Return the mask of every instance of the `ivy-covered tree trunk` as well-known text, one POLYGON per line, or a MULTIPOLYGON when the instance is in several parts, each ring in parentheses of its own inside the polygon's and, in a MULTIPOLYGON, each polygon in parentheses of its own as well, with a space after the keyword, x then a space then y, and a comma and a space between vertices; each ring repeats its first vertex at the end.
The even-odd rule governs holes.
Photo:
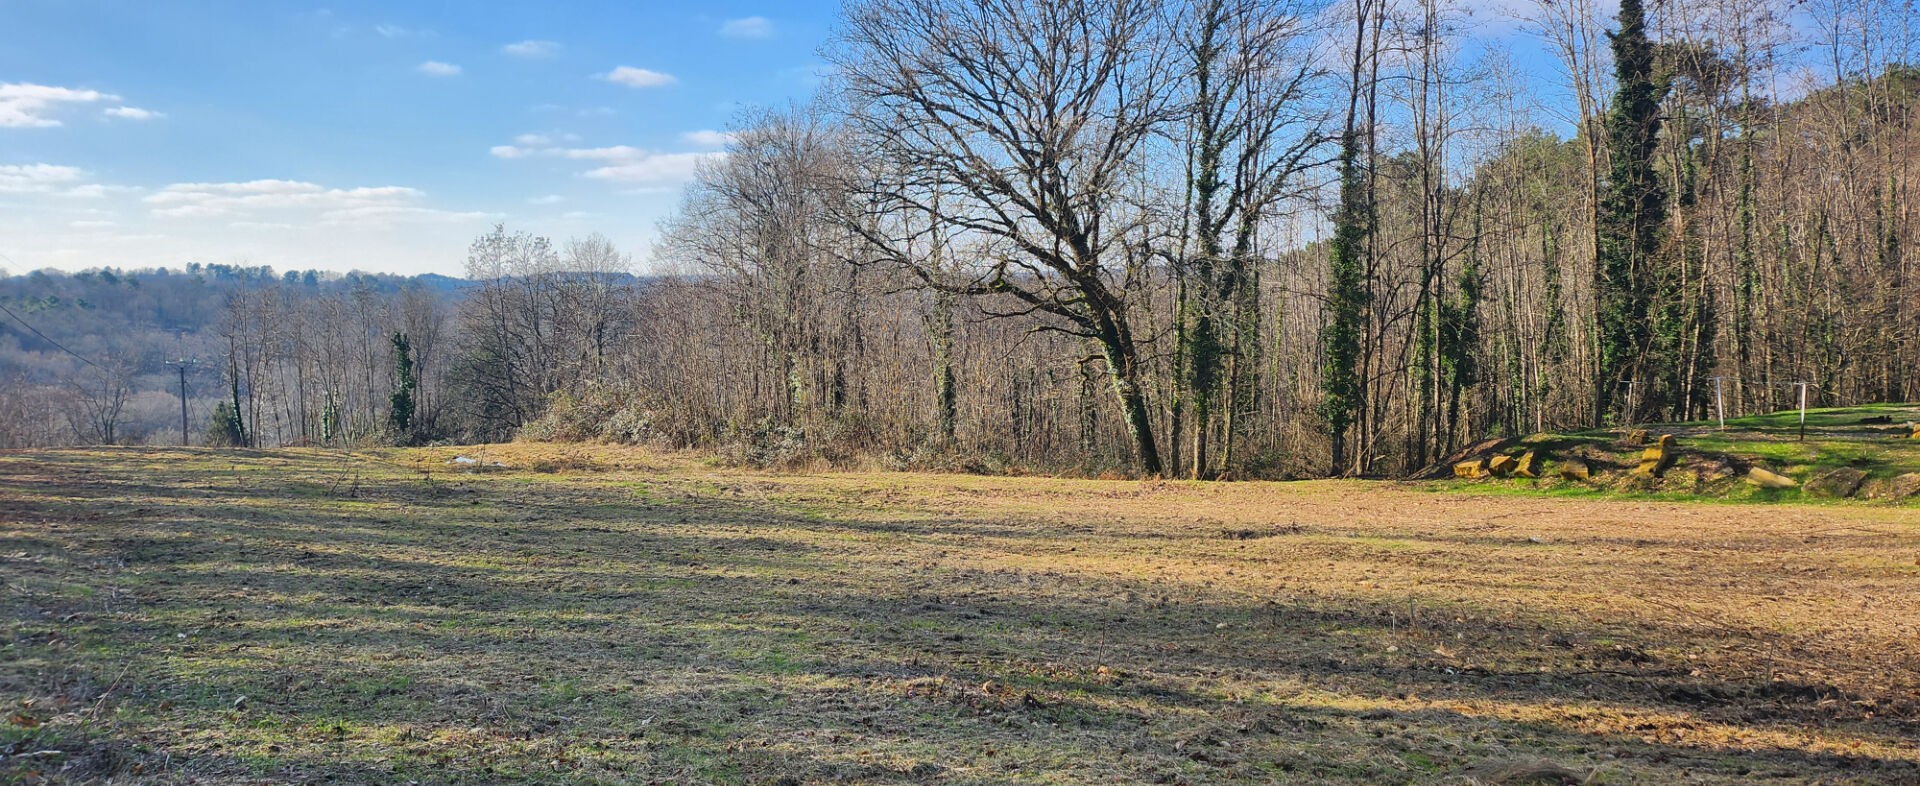
POLYGON ((1327 321, 1322 329, 1323 361, 1321 415, 1326 422, 1330 438, 1330 474, 1340 475, 1350 470, 1347 452, 1349 431, 1366 409, 1366 385, 1362 372, 1362 337, 1370 299, 1366 283, 1366 246, 1369 231, 1374 225, 1370 196, 1363 170, 1359 109, 1360 99, 1367 87, 1361 83, 1371 56, 1367 47, 1373 7, 1367 0, 1356 2, 1354 49, 1352 53, 1349 104, 1342 135, 1339 159, 1340 201, 1333 218, 1327 301, 1327 321))
POLYGON ((1323 329, 1324 361, 1322 413, 1331 435, 1330 473, 1341 474, 1349 469, 1346 452, 1348 432, 1364 405, 1365 388, 1359 370, 1361 333, 1367 302, 1362 259, 1367 228, 1365 191, 1359 164, 1360 146, 1357 132, 1350 128, 1343 134, 1340 158, 1341 204, 1335 216, 1329 272, 1328 321, 1323 329))
MULTIPOLYGON (((1654 81, 1654 48, 1648 37, 1641 0, 1621 0, 1618 31, 1612 37, 1617 89, 1606 125, 1611 155, 1610 172, 1603 188, 1597 234, 1595 300, 1598 351, 1593 420, 1600 424, 1613 409, 1616 395, 1626 382, 1643 376, 1645 355, 1653 342, 1654 295, 1660 285, 1656 262, 1668 196, 1654 169, 1655 146, 1660 130, 1660 102, 1665 89, 1654 81)), ((1660 408, 1660 402, 1632 402, 1631 406, 1660 408)))
POLYGON ((411 429, 416 407, 414 398, 417 382, 410 341, 405 333, 396 332, 391 337, 395 367, 395 386, 389 396, 390 412, 390 422, 394 430, 396 439, 405 445, 411 441, 411 429))

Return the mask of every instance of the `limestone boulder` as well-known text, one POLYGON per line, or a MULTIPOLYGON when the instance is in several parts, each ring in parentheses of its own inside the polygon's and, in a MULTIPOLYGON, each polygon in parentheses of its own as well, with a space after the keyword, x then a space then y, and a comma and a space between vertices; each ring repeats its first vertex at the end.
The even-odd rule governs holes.
POLYGON ((1583 461, 1576 459, 1567 459, 1559 463, 1557 469, 1561 478, 1570 481, 1585 482, 1591 479, 1591 471, 1589 466, 1583 461))
POLYGON ((1487 470, 1497 477, 1507 477, 1513 474, 1518 463, 1516 459, 1507 455, 1497 455, 1488 460, 1487 470))
POLYGON ((1635 470, 1636 474, 1654 477, 1663 477, 1667 469, 1671 467, 1676 457, 1674 449, 1675 440, 1672 434, 1660 435, 1658 441, 1648 446, 1642 453, 1640 464, 1635 470))
POLYGON ((1907 473, 1891 478, 1864 483, 1859 495, 1876 499, 1891 500, 1903 500, 1920 496, 1920 473, 1907 473))
POLYGON ((1479 479, 1488 476, 1488 462, 1483 459, 1474 459, 1456 463, 1453 467, 1455 477, 1462 479, 1479 479))
POLYGON ((1512 476, 1531 479, 1538 478, 1541 472, 1541 462, 1536 450, 1528 450, 1516 459, 1516 463, 1512 470, 1512 476))
POLYGON ((1808 481, 1805 491, 1809 496, 1827 498, 1846 498, 1854 496, 1858 492, 1868 474, 1861 470, 1849 467, 1843 467, 1817 475, 1808 481))
POLYGON ((1796 488, 1799 484, 1792 479, 1761 467, 1756 466, 1749 469, 1746 478, 1749 483, 1764 489, 1781 490, 1796 488))

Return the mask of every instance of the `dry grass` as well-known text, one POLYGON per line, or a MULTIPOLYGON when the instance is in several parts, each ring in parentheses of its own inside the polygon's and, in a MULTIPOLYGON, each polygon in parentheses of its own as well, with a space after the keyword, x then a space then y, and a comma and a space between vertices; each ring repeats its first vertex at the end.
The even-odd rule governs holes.
POLYGON ((598 448, 510 445, 466 452, 510 466, 467 474, 446 464, 456 451, 228 453, 131 449, 0 454, 0 571, 6 594, 0 780, 147 783, 1554 783, 1920 783, 1920 595, 1920 525, 1910 508, 1711 505, 1475 496, 1364 482, 1209 485, 897 474, 783 475, 715 470, 690 457, 598 448))

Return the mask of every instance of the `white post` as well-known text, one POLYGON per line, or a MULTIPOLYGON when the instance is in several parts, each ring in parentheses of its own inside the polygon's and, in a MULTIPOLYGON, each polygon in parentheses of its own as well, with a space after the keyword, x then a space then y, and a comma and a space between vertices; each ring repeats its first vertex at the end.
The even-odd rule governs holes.
POLYGON ((1723 389, 1723 383, 1724 377, 1715 376, 1714 380, 1716 384, 1716 410, 1720 429, 1724 430, 1726 426, 1725 421, 1723 389))
POLYGON ((1809 383, 1804 381, 1795 383, 1799 386, 1799 440, 1804 441, 1806 421, 1807 399, 1807 391, 1809 383))

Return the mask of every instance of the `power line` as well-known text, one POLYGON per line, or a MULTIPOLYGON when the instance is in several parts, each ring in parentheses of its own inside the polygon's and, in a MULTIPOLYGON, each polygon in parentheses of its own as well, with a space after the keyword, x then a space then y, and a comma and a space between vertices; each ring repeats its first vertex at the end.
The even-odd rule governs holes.
MULTIPOLYGON (((10 317, 40 339, 73 357, 90 367, 101 368, 99 365, 47 336, 10 309, 4 303, 0 301, 0 311, 4 311, 10 317)), ((0 253, 0 258, 17 267, 19 263, 3 253, 0 253)))

